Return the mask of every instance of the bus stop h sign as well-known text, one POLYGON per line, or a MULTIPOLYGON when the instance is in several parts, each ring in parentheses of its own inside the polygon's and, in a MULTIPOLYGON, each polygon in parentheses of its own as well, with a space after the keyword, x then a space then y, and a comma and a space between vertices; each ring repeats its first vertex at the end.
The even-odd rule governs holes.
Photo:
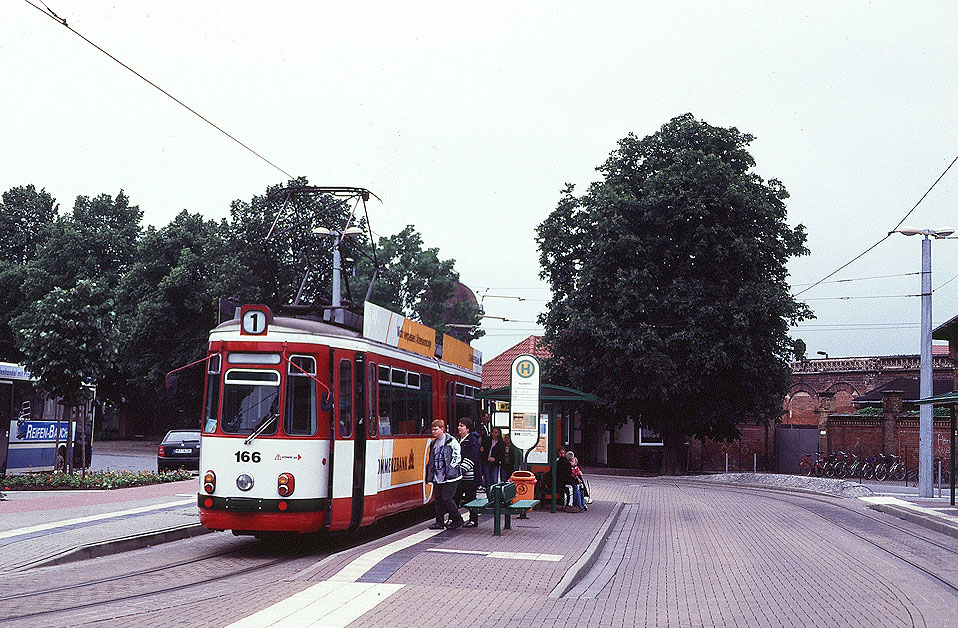
POLYGON ((511 367, 510 390, 510 435, 511 441, 519 450, 528 451, 535 447, 539 439, 540 364, 533 355, 524 354, 516 357, 513 361, 511 367))

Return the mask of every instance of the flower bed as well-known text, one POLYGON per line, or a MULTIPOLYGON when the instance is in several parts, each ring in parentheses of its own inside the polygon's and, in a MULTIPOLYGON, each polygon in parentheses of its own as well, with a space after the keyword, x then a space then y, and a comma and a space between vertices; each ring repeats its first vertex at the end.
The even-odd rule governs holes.
POLYGON ((89 489, 113 489, 187 480, 195 477, 189 470, 159 471, 104 471, 88 472, 84 475, 80 471, 70 475, 60 471, 6 476, 0 485, 3 491, 24 490, 89 489))

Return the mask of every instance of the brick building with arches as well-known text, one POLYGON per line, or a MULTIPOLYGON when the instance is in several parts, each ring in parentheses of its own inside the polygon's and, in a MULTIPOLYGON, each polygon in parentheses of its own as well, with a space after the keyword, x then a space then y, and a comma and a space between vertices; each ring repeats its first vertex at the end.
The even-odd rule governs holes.
MULTIPOLYGON (((909 467, 917 463, 918 433, 917 401, 919 397, 920 358, 916 355, 804 360, 792 363, 791 387, 783 405, 783 415, 774 432, 777 471, 795 471, 801 454, 817 451, 828 453, 843 451, 866 457, 881 453, 903 455, 909 467)), ((958 388, 958 365, 953 347, 933 344, 933 394, 941 394, 958 388)), ((936 417, 934 422, 935 442, 946 440, 949 427, 946 417, 936 417)), ((935 448, 935 456, 951 455, 946 451, 935 448)))
MULTIPOLYGON (((831 411, 835 413, 855 412, 856 408, 852 402, 860 396, 901 377, 918 379, 920 367, 919 355, 899 355, 897 356, 810 359, 792 362, 791 387, 784 403, 781 425, 815 425, 819 424, 820 406, 819 393, 832 393, 831 411)), ((949 357, 948 345, 933 345, 933 379, 952 382, 954 377, 955 364, 949 357)))

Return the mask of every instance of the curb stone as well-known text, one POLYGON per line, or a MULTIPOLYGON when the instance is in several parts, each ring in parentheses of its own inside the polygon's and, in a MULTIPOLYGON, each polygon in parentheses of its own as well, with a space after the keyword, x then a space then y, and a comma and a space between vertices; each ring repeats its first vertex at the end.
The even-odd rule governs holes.
POLYGON ((591 543, 580 558, 566 573, 549 595, 548 598, 560 598, 576 584, 583 574, 587 573, 597 559, 608 539, 608 533, 621 513, 623 506, 623 502, 618 502, 608 516, 591 543))
POLYGON ((181 526, 94 543, 84 545, 66 550, 53 555, 13 567, 13 571, 22 571, 34 568, 58 565, 81 560, 100 557, 143 548, 167 542, 185 539, 213 532, 199 524, 190 524, 185 526, 181 526))

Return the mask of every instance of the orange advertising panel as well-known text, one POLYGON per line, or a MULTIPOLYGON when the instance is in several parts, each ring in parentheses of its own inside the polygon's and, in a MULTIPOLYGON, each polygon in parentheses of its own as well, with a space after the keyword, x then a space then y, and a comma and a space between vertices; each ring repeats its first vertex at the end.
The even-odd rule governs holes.
MULTIPOLYGON (((378 444, 381 448, 377 455, 378 491, 424 483, 426 462, 428 462, 428 446, 431 439, 425 438, 414 438, 410 439, 385 439, 369 442, 370 450, 378 444)), ((423 497, 424 503, 430 499, 432 491, 431 484, 425 484, 423 497)))
POLYGON ((366 301, 363 320, 363 333, 364 337, 395 347, 431 358, 435 357, 436 330, 406 318, 399 314, 366 301))
POLYGON ((436 330, 411 320, 407 318, 403 318, 398 340, 398 348, 417 353, 432 358, 435 354, 435 348, 436 330))
POLYGON ((447 334, 443 334, 443 351, 442 360, 474 372, 481 372, 481 361, 477 359, 477 353, 467 344, 447 334))

